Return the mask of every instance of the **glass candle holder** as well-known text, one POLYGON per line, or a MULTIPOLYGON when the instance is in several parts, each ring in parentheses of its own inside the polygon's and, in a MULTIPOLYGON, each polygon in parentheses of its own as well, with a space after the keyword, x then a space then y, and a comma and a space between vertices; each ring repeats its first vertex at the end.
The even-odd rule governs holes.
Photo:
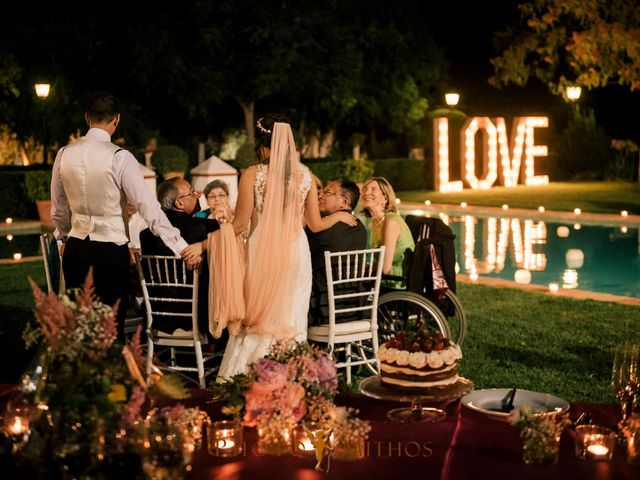
POLYGON ((262 427, 258 426, 257 430, 258 436, 257 453, 260 455, 273 455, 277 456, 284 455, 291 453, 291 430, 283 427, 269 426, 262 427))
POLYGON ((219 457, 228 457, 240 455, 243 451, 243 428, 238 421, 223 420, 221 421, 214 421, 209 424, 208 429, 208 450, 209 454, 219 457))
POLYGON ((627 420, 623 421, 619 425, 626 439, 627 455, 627 462, 631 465, 636 466, 640 466, 640 414, 635 413, 631 415, 627 420))
POLYGON ((592 425, 581 425, 576 427, 576 442, 575 446, 576 456, 581 459, 585 459, 601 461, 610 461, 613 455, 616 439, 616 435, 614 431, 608 428, 592 425))
POLYGON ((313 425, 298 425, 292 429, 292 451, 293 455, 301 457, 314 456, 316 450, 306 430, 312 431, 316 431, 317 427, 313 425))
POLYGON ((32 411, 30 405, 20 399, 15 399, 7 403, 6 409, 4 413, 4 431, 6 436, 11 439, 14 445, 14 449, 20 448, 28 439, 30 432, 30 420, 32 411))

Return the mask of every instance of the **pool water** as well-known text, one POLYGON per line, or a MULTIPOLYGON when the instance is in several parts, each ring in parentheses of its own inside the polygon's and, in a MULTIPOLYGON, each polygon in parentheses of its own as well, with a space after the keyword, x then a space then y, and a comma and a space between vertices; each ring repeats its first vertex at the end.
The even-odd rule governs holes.
POLYGON ((0 237, 0 259, 12 259, 15 253, 21 253, 23 258, 34 256, 41 256, 39 234, 19 234, 16 233, 8 235, 4 234, 0 237))
POLYGON ((560 288, 576 289, 635 297, 640 297, 640 242, 638 227, 580 225, 565 223, 556 223, 516 218, 505 218, 474 216, 444 218, 456 235, 456 254, 459 272, 474 276, 499 278, 518 282, 545 285, 557 283, 560 288))

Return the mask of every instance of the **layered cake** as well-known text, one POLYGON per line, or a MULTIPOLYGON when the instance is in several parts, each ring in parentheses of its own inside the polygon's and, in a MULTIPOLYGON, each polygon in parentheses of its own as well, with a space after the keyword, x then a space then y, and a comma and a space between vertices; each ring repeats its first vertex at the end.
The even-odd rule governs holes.
POLYGON ((419 331, 410 336, 401 331, 391 338, 379 348, 378 355, 381 367, 380 376, 384 386, 406 390, 414 390, 445 389, 458 381, 457 362, 463 357, 460 347, 443 337, 442 333, 419 331))

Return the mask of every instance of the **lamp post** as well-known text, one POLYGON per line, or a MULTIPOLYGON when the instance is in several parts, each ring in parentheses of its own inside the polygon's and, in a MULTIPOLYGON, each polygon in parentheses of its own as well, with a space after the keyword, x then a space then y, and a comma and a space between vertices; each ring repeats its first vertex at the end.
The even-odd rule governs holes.
MULTIPOLYGON (((46 106, 44 106, 43 113, 43 162, 45 165, 48 164, 48 147, 47 142, 46 119, 46 106)), ((50 91, 50 84, 46 83, 39 83, 35 85, 36 94, 41 100, 45 101, 49 95, 50 91)))
POLYGON ((457 93, 450 92, 452 93, 446 93, 445 96, 445 100, 446 104, 450 107, 453 107, 457 105, 461 96, 457 93))

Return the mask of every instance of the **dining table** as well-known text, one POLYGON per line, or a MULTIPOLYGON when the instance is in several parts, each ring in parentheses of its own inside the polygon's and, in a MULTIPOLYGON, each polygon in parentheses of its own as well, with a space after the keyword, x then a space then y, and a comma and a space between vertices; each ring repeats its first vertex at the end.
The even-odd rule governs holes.
MULTIPOLYGON (((469 409, 458 400, 441 406, 446 412, 446 417, 436 422, 427 420, 403 423, 388 419, 387 412, 404 404, 371 398, 360 394, 338 394, 335 404, 357 409, 359 417, 369 421, 372 428, 365 446, 365 458, 347 461, 331 459, 327 471, 315 471, 315 457, 298 457, 291 454, 279 456, 260 455, 256 448, 257 438, 255 428, 244 428, 245 449, 243 453, 235 457, 217 457, 208 453, 205 435, 203 447, 195 453, 188 478, 199 479, 298 479, 302 480, 323 479, 438 479, 442 480, 493 479, 523 480, 530 479, 640 479, 640 468, 628 464, 624 442, 617 444, 611 461, 581 460, 575 454, 575 430, 568 428, 562 433, 558 463, 548 466, 526 465, 522 458, 522 446, 518 430, 503 419, 469 409)), ((615 404, 594 404, 573 402, 568 413, 573 421, 585 413, 589 413, 593 424, 616 429, 619 409, 615 404)), ((194 395, 186 401, 187 406, 198 406, 206 411, 213 420, 223 418, 220 412, 222 404, 209 401, 205 391, 194 391, 194 395)))

